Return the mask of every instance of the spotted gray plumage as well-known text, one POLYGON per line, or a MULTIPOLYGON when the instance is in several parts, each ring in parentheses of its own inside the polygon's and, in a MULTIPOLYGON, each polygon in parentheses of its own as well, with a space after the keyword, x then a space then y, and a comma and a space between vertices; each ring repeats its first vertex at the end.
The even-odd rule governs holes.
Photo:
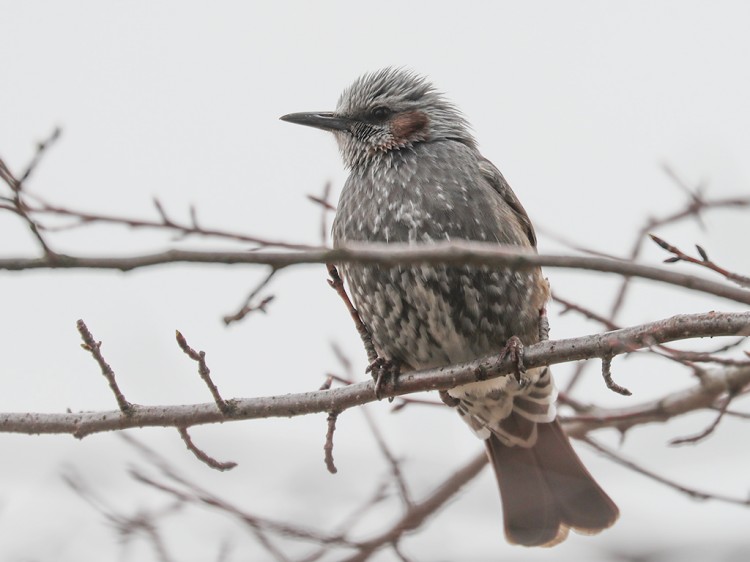
MULTIPOLYGON (((511 336, 518 336, 525 345, 537 341, 539 313, 547 298, 547 286, 539 269, 520 271, 487 268, 432 266, 385 268, 343 265, 342 271, 349 284, 354 301, 381 355, 410 368, 421 369, 468 361, 498 350, 511 336)), ((333 227, 334 245, 350 242, 402 242, 425 243, 454 240, 471 240, 531 247, 530 229, 517 218, 517 213, 499 195, 496 181, 507 187, 500 173, 471 146, 452 138, 374 154, 370 159, 359 159, 343 190, 333 227)), ((525 424, 520 434, 507 431, 500 423, 511 414, 509 397, 515 392, 511 379, 495 379, 491 382, 469 385, 450 391, 454 397, 467 399, 457 407, 471 425, 484 438, 488 426, 509 444, 531 444, 534 424, 525 424), (507 391, 490 394, 489 390, 511 384, 507 391)), ((534 412, 533 421, 554 420, 554 387, 545 379, 545 413, 534 412)), ((535 383, 543 371, 534 369, 528 376, 535 383)))
MULTIPOLYGON (((535 249, 535 233, 525 211, 498 169, 480 154, 465 118, 427 80, 408 71, 390 68, 358 78, 341 96, 335 113, 290 114, 281 119, 333 131, 350 174, 340 198, 333 226, 334 245, 361 242, 428 244, 441 241, 470 240, 535 249)), ((549 296, 548 285, 539 268, 520 270, 470 266, 431 265, 386 267, 348 264, 341 268, 355 303, 381 357, 392 360, 404 370, 432 368, 467 361, 500 351, 512 335, 527 345, 538 341, 540 315, 549 296)), ((548 368, 529 369, 522 384, 513 375, 467 384, 449 390, 462 417, 486 443, 502 492, 507 536, 511 541, 529 545, 550 544, 563 540, 569 527, 593 533, 614 523, 618 510, 581 465, 555 419, 556 392, 548 368), (564 480, 571 493, 554 482, 560 475, 556 466, 568 466, 564 480), (571 509, 573 502, 584 503, 571 509)))

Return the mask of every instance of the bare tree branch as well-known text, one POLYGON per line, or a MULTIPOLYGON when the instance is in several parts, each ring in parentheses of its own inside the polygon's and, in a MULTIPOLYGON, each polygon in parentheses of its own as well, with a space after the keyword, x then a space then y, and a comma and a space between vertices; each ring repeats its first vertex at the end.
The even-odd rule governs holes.
MULTIPOLYGON (((92 433, 144 426, 182 427, 235 420, 293 416, 334 411, 340 412, 351 407, 374 401, 373 383, 368 381, 334 389, 271 397, 235 399, 231 401, 233 407, 231 419, 218 409, 215 402, 180 406, 147 406, 133 405, 127 415, 120 411, 48 414, 44 413, 0 413, 0 432, 37 434, 42 433, 68 433, 80 438, 92 433)), ((747 335, 750 330, 750 313, 711 313, 683 315, 630 328, 576 338, 541 342, 525 348, 523 361, 528 369, 564 362, 618 355, 660 343, 698 337, 747 335)), ((477 373, 481 373, 482 379, 513 373, 515 368, 509 358, 501 360, 495 355, 467 363, 443 368, 400 374, 396 388, 388 384, 387 395, 401 395, 419 391, 449 389, 461 384, 477 381, 477 373)), ((738 388, 750 379, 750 370, 738 366, 726 372, 737 373, 732 388, 738 388)), ((613 425, 602 421, 598 425, 613 425)))
POLYGON ((266 532, 304 541, 349 546, 354 544, 346 538, 344 533, 317 532, 308 528, 259 516, 241 508, 236 504, 213 493, 183 475, 164 458, 153 449, 123 432, 120 437, 127 443, 138 451, 145 460, 158 469, 167 482, 152 477, 137 469, 131 469, 131 474, 136 480, 167 494, 180 502, 200 504, 214 508, 233 517, 251 529, 261 543, 277 557, 283 557, 283 553, 274 546, 266 536, 266 532))
MULTIPOLYGON (((594 358, 601 358, 603 378, 609 388, 624 395, 630 392, 612 380, 612 357, 645 348, 690 366, 700 377, 694 387, 655 400, 625 408, 601 408, 585 405, 565 393, 560 398, 577 413, 563 421, 568 432, 625 466, 694 497, 750 505, 750 501, 711 494, 683 486, 649 470, 590 439, 589 431, 610 426, 624 432, 635 425, 661 421, 702 408, 717 409, 716 419, 695 436, 672 440, 672 444, 698 441, 712 434, 726 415, 740 415, 728 409, 733 398, 750 392, 750 362, 703 352, 682 351, 665 347, 663 343, 687 338, 750 334, 750 313, 710 313, 680 316, 622 330, 614 323, 632 279, 638 277, 706 293, 750 305, 750 280, 713 263, 701 246, 696 246, 701 259, 693 258, 657 237, 651 237, 674 256, 665 261, 687 261, 719 273, 740 288, 690 275, 635 263, 583 249, 589 256, 536 255, 514 248, 466 242, 420 246, 398 245, 369 245, 335 249, 275 241, 221 229, 203 228, 192 206, 187 220, 174 219, 157 199, 154 203, 157 217, 152 220, 83 212, 51 204, 27 191, 24 184, 59 131, 42 144, 19 180, 0 159, 0 177, 10 188, 10 195, 0 197, 0 210, 10 211, 26 223, 37 240, 42 256, 37 258, 7 257, 0 259, 0 270, 54 269, 79 268, 128 270, 177 263, 212 263, 268 266, 271 272, 251 292, 238 312, 225 318, 226 324, 240 319, 253 310, 263 310, 273 296, 252 303, 280 269, 306 263, 330 264, 357 263, 390 266, 416 264, 490 266, 520 269, 541 266, 614 273, 623 279, 609 317, 598 315, 577 304, 557 299, 568 310, 577 311, 613 330, 608 333, 543 343, 528 347, 521 358, 530 367, 594 358), (44 232, 104 224, 171 232, 178 239, 196 236, 228 240, 242 247, 252 243, 252 251, 207 252, 174 250, 149 255, 91 257, 60 255, 51 250, 44 232), (724 365, 721 369, 705 372, 699 361, 724 365)), ((0 432, 39 433, 69 433, 80 438, 92 433, 134 427, 155 426, 176 427, 189 450, 207 465, 224 471, 235 464, 216 461, 196 446, 187 430, 190 426, 234 420, 328 412, 325 458, 330 472, 336 471, 333 459, 333 438, 337 416, 350 407, 365 404, 379 397, 378 388, 390 397, 426 390, 445 389, 467 382, 514 373, 512 361, 500 355, 442 369, 403 374, 397 381, 374 386, 369 381, 330 390, 332 380, 347 380, 331 375, 319 392, 224 401, 210 376, 204 352, 192 349, 178 331, 177 340, 182 350, 198 364, 198 371, 214 397, 214 403, 179 406, 140 406, 129 403, 117 386, 113 371, 102 356, 100 346, 81 320, 78 327, 86 348, 98 363, 119 403, 120 411, 55 414, 0 414, 0 432)), ((136 479, 174 497, 177 506, 191 502, 213 506, 244 521, 270 556, 280 561, 289 559, 274 542, 276 535, 314 541, 320 547, 304 559, 313 561, 325 555, 331 545, 355 551, 349 560, 365 560, 383 548, 400 560, 408 559, 398 546, 405 533, 419 528, 487 463, 484 455, 477 456, 419 502, 411 498, 399 463, 366 410, 364 414, 390 467, 403 503, 403 514, 370 540, 351 541, 352 520, 334 534, 307 530, 253 516, 176 475, 163 461, 156 462, 166 480, 159 481, 134 471, 136 479)), ((651 229, 685 219, 701 220, 701 212, 711 208, 749 206, 750 198, 705 200, 702 187, 690 188, 669 167, 664 169, 689 198, 683 209, 659 219, 650 219, 638 234, 631 255, 633 261, 640 253, 651 229)), ((169 559, 157 526, 159 513, 140 513, 128 518, 106 509, 103 513, 125 533, 142 533, 162 559, 169 559)), ((327 183, 321 197, 308 196, 321 207, 321 241, 326 244, 330 187, 327 183)), ((347 302, 342 282, 333 266, 329 265, 334 287, 347 302)), ((372 500, 359 509, 362 514, 386 496, 381 485, 372 500)), ((374 347, 363 337, 371 364, 377 357, 374 347)), ((357 321, 356 311, 348 301, 349 311, 357 321)), ((357 329, 366 336, 366 327, 360 322, 357 329)), ((406 398, 403 403, 414 403, 420 399, 406 398)))
POLYGON ((639 277, 710 294, 750 305, 750 291, 686 274, 636 263, 598 257, 541 255, 526 252, 517 248, 505 247, 486 243, 453 241, 420 246, 411 246, 403 244, 366 244, 330 249, 316 249, 282 252, 211 252, 180 250, 174 249, 159 253, 132 257, 76 257, 57 254, 34 258, 0 258, 0 270, 17 271, 36 269, 110 269, 124 271, 153 266, 179 263, 246 264, 263 264, 278 269, 301 264, 352 263, 391 266, 413 264, 435 264, 507 267, 513 269, 524 269, 540 266, 605 272, 627 277, 639 277))
POLYGON ((739 498, 697 490, 677 483, 661 475, 625 458, 621 455, 589 437, 583 437, 583 441, 615 462, 645 476, 685 494, 693 498, 703 500, 717 500, 727 503, 736 504, 744 506, 750 506, 750 498, 739 498))
POLYGON ((236 467, 237 463, 232 461, 222 462, 215 459, 199 448, 193 441, 188 431, 185 427, 177 427, 179 434, 189 451, 190 451, 202 462, 208 466, 217 470, 222 471, 230 470, 236 467))
POLYGON ((201 378, 208 388, 214 399, 216 405, 223 415, 228 416, 233 413, 233 405, 232 401, 226 401, 222 398, 216 385, 211 378, 209 369, 205 359, 205 351, 198 352, 189 346, 185 338, 181 332, 176 331, 176 340, 179 346, 185 354, 193 360, 198 363, 198 370, 201 378))
POLYGON ((133 405, 127 401, 124 395, 117 384, 114 371, 104 358, 101 352, 101 342, 95 340, 92 334, 83 320, 79 319, 76 324, 79 332, 84 342, 81 347, 90 353, 100 367, 102 374, 107 380, 122 413, 129 415, 133 409, 133 405))
POLYGON ((375 551, 386 546, 397 543, 399 538, 405 533, 421 526, 427 518, 434 514, 468 482, 478 475, 487 463, 486 453, 483 451, 456 472, 424 499, 412 504, 398 520, 385 531, 370 539, 359 544, 359 551, 354 555, 344 560, 348 562, 361 562, 368 559, 375 551))
POLYGON ((336 474, 338 470, 335 465, 333 454, 333 438, 339 413, 334 411, 328 413, 327 422, 327 429, 324 447, 324 458, 327 470, 332 474, 336 474))
POLYGON ((593 428, 612 427, 623 432, 634 426, 654 422, 664 422, 676 416, 700 409, 713 407, 716 401, 724 395, 732 396, 740 393, 742 389, 750 385, 750 364, 739 367, 728 367, 706 372, 703 379, 693 386, 680 392, 671 393, 659 399, 628 408, 614 409, 593 408, 581 414, 564 418, 566 432, 573 437, 581 438, 593 428))
POLYGON ((673 254, 673 256, 664 260, 665 263, 675 263, 681 261, 698 265, 718 273, 727 279, 745 288, 750 288, 750 278, 728 270, 718 265, 708 258, 708 255, 704 248, 696 244, 696 248, 702 259, 698 259, 688 255, 675 246, 670 244, 663 239, 650 233, 650 238, 660 247, 673 254))
POLYGON ((632 392, 628 389, 618 384, 613 380, 613 376, 611 371, 612 357, 610 356, 604 356, 602 359, 602 375, 607 388, 618 394, 625 396, 631 396, 632 392))
POLYGON ((246 298, 240 309, 236 312, 230 315, 226 315, 222 318, 225 325, 229 325, 242 319, 250 313, 257 310, 266 313, 268 304, 275 298, 273 294, 265 297, 256 305, 252 304, 253 299, 268 285, 278 270, 272 267, 269 272, 261 281, 250 293, 246 298))
POLYGON ((167 550, 159 525, 165 518, 178 512, 181 507, 182 501, 173 502, 161 509, 138 509, 131 515, 121 513, 92 490, 83 477, 71 472, 63 475, 63 479, 68 486, 105 518, 115 530, 124 546, 137 537, 142 536, 151 546, 157 559, 161 562, 170 562, 174 559, 167 550))
POLYGON ((85 225, 102 224, 119 225, 134 229, 148 229, 168 231, 175 233, 177 239, 182 239, 194 236, 205 238, 217 238, 236 242, 252 244, 257 247, 302 250, 316 247, 305 244, 300 244, 275 240, 217 228, 206 228, 198 223, 196 210, 190 207, 190 221, 182 222, 170 216, 158 199, 154 199, 153 203, 159 218, 156 220, 86 212, 81 210, 65 208, 48 203, 36 196, 27 193, 27 197, 36 201, 36 207, 27 207, 30 218, 39 229, 51 232, 74 229, 85 225), (71 219, 72 223, 54 227, 44 226, 35 221, 41 216, 53 216, 71 219))
MULTIPOLYGON (((647 239, 647 235, 656 229, 687 219, 694 219, 702 226, 702 213, 708 209, 723 208, 747 208, 750 204, 750 198, 742 197, 714 200, 708 200, 703 195, 703 187, 700 185, 692 189, 687 183, 680 178, 672 167, 667 164, 663 164, 663 169, 667 175, 681 191, 686 192, 688 200, 683 208, 668 215, 658 218, 649 218, 636 235, 634 244, 629 255, 629 260, 633 261, 638 259, 647 239)), ((632 277, 625 277, 615 298, 610 311, 610 319, 614 320, 624 304, 626 294, 630 286, 632 277)))

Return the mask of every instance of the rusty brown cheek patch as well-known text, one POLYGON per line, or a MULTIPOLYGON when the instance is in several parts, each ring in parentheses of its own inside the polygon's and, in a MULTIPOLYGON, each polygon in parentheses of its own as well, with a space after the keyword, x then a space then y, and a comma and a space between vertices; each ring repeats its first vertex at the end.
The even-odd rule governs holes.
POLYGON ((416 110, 411 112, 403 113, 396 116, 391 120, 391 130, 394 138, 398 141, 409 141, 417 139, 426 140, 426 130, 428 122, 428 117, 422 112, 416 110))

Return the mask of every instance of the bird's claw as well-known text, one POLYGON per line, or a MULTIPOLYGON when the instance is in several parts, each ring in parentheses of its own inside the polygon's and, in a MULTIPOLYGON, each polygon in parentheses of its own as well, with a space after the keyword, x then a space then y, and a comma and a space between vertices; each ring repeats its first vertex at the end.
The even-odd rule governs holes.
POLYGON ((539 337, 539 341, 549 341, 549 336, 550 328, 547 314, 546 307, 540 308, 539 319, 538 331, 539 337))
MULTIPOLYGON (((389 383, 394 386, 400 372, 400 366, 398 362, 380 357, 378 357, 367 367, 366 372, 372 375, 374 382, 374 390, 376 398, 380 401, 383 397, 384 387, 389 383)), ((393 402, 393 396, 388 397, 389 402, 393 402)))
POLYGON ((526 387, 531 383, 529 378, 525 376, 526 369, 523 361, 524 347, 520 339, 516 336, 512 336, 500 352, 498 360, 503 361, 507 356, 514 367, 514 373, 516 381, 522 389, 526 387))

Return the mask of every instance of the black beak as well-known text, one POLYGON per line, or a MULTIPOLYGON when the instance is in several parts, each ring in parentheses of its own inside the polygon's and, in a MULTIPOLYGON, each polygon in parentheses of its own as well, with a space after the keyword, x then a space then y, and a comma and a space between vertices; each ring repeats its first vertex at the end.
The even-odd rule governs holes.
POLYGON ((294 113, 285 115, 279 118, 288 122, 317 128, 329 131, 344 131, 349 130, 353 120, 344 117, 336 116, 331 112, 304 112, 302 113, 294 113))

